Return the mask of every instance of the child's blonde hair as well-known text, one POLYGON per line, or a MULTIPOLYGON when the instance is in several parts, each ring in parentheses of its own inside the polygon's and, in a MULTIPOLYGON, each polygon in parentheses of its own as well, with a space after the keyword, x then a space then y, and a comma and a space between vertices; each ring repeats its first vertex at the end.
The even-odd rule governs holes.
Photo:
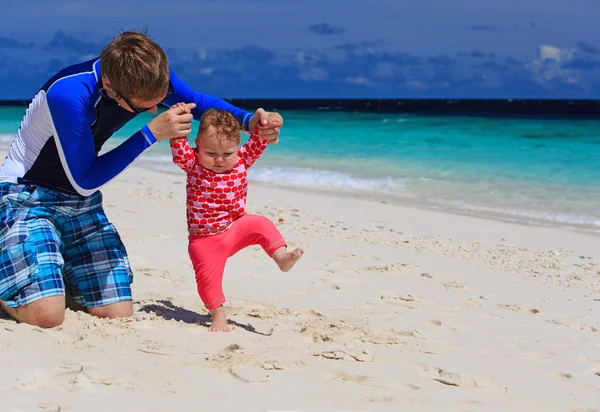
POLYGON ((220 109, 210 109, 205 112, 201 118, 197 136, 197 140, 203 138, 215 138, 221 141, 225 140, 240 143, 240 137, 241 127, 239 123, 231 113, 220 109))

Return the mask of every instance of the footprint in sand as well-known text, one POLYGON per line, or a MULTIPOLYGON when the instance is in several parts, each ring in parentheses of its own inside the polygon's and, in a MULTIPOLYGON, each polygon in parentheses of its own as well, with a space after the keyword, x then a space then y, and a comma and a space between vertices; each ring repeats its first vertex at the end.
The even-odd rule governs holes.
POLYGON ((39 410, 46 412, 59 412, 64 410, 62 406, 61 405, 45 403, 41 403, 36 406, 39 410))
POLYGON ((393 264, 388 265, 384 265, 366 266, 359 269, 361 271, 373 272, 385 274, 399 274, 407 268, 419 267, 420 265, 416 263, 411 262, 407 263, 398 262, 393 264))
POLYGON ((417 330, 407 331, 400 331, 392 330, 390 331, 379 331, 381 332, 367 331, 361 340, 366 343, 376 344, 393 345, 406 345, 407 343, 404 338, 411 337, 409 338, 423 339, 427 339, 421 332, 417 330))
POLYGON ((420 387, 416 385, 408 383, 395 383, 391 386, 393 386, 393 388, 405 391, 415 391, 420 390, 420 387))
POLYGON ((508 388, 493 379, 489 377, 476 378, 465 374, 451 372, 435 366, 423 365, 421 372, 425 375, 430 377, 435 381, 448 386, 473 389, 475 388, 492 390, 495 392, 507 392, 508 388))
POLYGON ((227 311, 233 316, 242 316, 261 319, 279 319, 283 317, 289 317, 296 316, 299 314, 289 309, 282 309, 264 302, 248 301, 241 307, 235 306, 230 306, 227 311))
POLYGON ((249 383, 258 382, 264 382, 268 381, 269 377, 269 373, 264 369, 259 367, 248 365, 233 365, 229 371, 231 375, 237 378, 242 381, 249 383))
POLYGON ((389 403, 393 401, 394 399, 393 397, 383 396, 380 396, 376 397, 369 397, 368 400, 369 402, 381 404, 389 403))
POLYGON ((425 303, 425 302, 422 297, 417 296, 410 294, 404 294, 406 295, 396 296, 384 295, 380 298, 383 300, 396 300, 404 302, 417 303, 425 303))
POLYGON ((161 277, 166 279, 171 280, 170 275, 168 271, 161 271, 154 268, 134 268, 135 273, 138 273, 145 276, 152 277, 161 277))
POLYGON ((597 332, 600 330, 599 329, 592 325, 587 324, 583 323, 579 323, 569 324, 561 321, 555 320, 546 320, 547 323, 553 324, 559 326, 572 328, 578 330, 585 332, 597 332))
POLYGON ((429 302, 426 302, 420 297, 408 294, 400 296, 393 295, 389 295, 381 295, 380 298, 384 303, 399 307, 410 309, 415 309, 411 304, 429 304, 429 302))
POLYGON ((340 290, 341 288, 340 286, 334 283, 329 280, 325 279, 321 279, 320 282, 312 282, 313 284, 317 284, 318 286, 330 289, 336 290, 340 290))
POLYGON ((323 319, 325 316, 321 313, 314 310, 310 310, 306 312, 303 312, 302 315, 303 315, 310 318, 319 319, 323 319))
POLYGON ((469 388, 473 388, 477 387, 477 382, 471 377, 467 375, 457 373, 453 373, 437 367, 433 366, 423 366, 422 372, 426 375, 432 378, 432 379, 445 385, 458 387, 469 388))
POLYGON ((503 309, 508 310, 519 312, 522 312, 532 314, 536 314, 540 312, 539 309, 534 309, 536 308, 530 309, 526 309, 514 304, 498 304, 497 306, 503 309))
POLYGON ((465 306, 476 307, 481 307, 482 305, 480 301, 481 300, 481 296, 480 298, 470 298, 467 300, 462 301, 458 302, 460 304, 465 306))
POLYGON ((325 351, 318 353, 314 353, 313 356, 318 356, 322 357, 326 359, 335 360, 352 360, 360 362, 374 362, 374 355, 370 351, 366 350, 359 351, 341 350, 332 350, 330 351, 325 351))
POLYGON ((338 380, 345 382, 360 383, 365 382, 368 378, 368 376, 364 375, 351 374, 346 372, 339 372, 333 375, 333 379, 338 380))
POLYGON ((447 282, 443 282, 441 285, 448 290, 450 290, 456 292, 466 292, 471 290, 467 288, 461 283, 456 281, 449 281, 447 282))
POLYGON ((14 384, 12 388, 14 390, 29 390, 50 389, 61 392, 67 392, 73 389, 73 384, 76 376, 80 371, 75 372, 71 375, 67 376, 63 373, 60 373, 53 375, 48 371, 43 371, 39 370, 26 377, 17 376, 14 384))
MULTIPOLYGON (((120 385, 121 383, 115 380, 106 378, 102 378, 92 371, 82 365, 74 364, 64 363, 59 367, 64 371, 53 374, 46 371, 37 371, 26 380, 18 379, 13 389, 43 389, 50 388, 62 392, 87 391, 95 385, 120 385)), ((50 411, 63 409, 51 409, 56 405, 50 404, 40 404, 37 408, 50 411)))
POLYGON ((581 331, 588 332, 597 332, 600 330, 594 326, 583 323, 577 325, 579 330, 581 331))
POLYGON ((523 353, 520 355, 525 359, 534 362, 551 363, 555 363, 555 356, 552 352, 538 351, 533 351, 529 352, 523 353))
POLYGON ((176 348, 172 345, 157 341, 147 339, 142 342, 141 343, 137 350, 140 352, 151 354, 167 356, 172 356, 171 350, 176 348))
POLYGON ((364 260, 379 261, 381 260, 378 256, 374 255, 360 255, 352 253, 341 253, 337 255, 338 257, 349 258, 358 258, 364 260))
POLYGON ((568 373, 556 373, 558 374, 553 374, 552 376, 558 379, 570 379, 572 378, 572 374, 568 373))
POLYGON ((309 342, 319 343, 334 342, 345 346, 350 345, 358 339, 359 339, 362 334, 361 328, 356 328, 352 325, 348 325, 338 320, 334 321, 328 322, 323 318, 314 318, 310 320, 302 323, 299 332, 303 340, 309 342))

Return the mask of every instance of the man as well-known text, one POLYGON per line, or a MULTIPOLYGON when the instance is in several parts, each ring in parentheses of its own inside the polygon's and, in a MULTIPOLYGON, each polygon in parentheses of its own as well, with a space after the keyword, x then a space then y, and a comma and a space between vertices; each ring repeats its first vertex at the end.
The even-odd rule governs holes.
POLYGON ((105 215, 99 188, 117 176, 145 151, 161 140, 190 134, 192 118, 199 119, 207 108, 220 108, 232 113, 245 131, 252 131, 260 121, 265 126, 260 135, 275 144, 283 121, 277 113, 268 113, 260 109, 253 115, 217 98, 194 91, 171 71, 164 51, 143 32, 123 32, 102 50, 99 58, 65 68, 50 79, 32 100, 3 165, 0 169, 0 305, 15 320, 47 328, 60 325, 64 321, 66 295, 69 291, 75 302, 94 316, 111 318, 129 316, 133 313, 131 286, 133 276, 125 248, 117 231, 105 215), (115 132, 142 111, 156 113, 159 103, 170 108, 153 119, 119 146, 100 156, 101 147, 115 132), (181 102, 188 107, 170 107, 181 102))

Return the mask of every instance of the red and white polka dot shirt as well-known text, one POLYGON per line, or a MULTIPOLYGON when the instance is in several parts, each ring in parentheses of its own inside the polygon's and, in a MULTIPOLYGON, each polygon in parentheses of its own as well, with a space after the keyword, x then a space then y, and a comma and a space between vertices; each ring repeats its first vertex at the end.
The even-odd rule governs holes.
MULTIPOLYGON (((229 172, 216 173, 203 167, 197 157, 197 149, 192 149, 186 137, 170 139, 170 144, 174 163, 187 173, 186 193, 187 197, 187 222, 189 234, 198 235, 211 235, 225 231, 233 221, 245 214, 245 208, 248 184, 247 179, 247 171, 266 149, 268 142, 253 133, 247 142, 239 149, 237 162, 229 172)), ((254 131, 258 132, 258 128, 254 131)))

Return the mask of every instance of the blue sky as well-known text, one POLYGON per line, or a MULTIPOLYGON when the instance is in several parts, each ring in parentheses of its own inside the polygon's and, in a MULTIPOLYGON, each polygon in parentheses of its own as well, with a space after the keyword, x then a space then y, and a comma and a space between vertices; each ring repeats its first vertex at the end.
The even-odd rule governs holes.
POLYGON ((198 90, 223 97, 308 98, 410 98, 427 97, 462 98, 600 98, 600 2, 596 0, 335 0, 206 0, 170 2, 154 0, 106 0, 99 2, 76 0, 29 0, 16 2, 2 1, 0 12, 0 99, 29 99, 48 77, 64 66, 93 57, 121 29, 148 28, 151 36, 164 47, 177 74, 198 90))

